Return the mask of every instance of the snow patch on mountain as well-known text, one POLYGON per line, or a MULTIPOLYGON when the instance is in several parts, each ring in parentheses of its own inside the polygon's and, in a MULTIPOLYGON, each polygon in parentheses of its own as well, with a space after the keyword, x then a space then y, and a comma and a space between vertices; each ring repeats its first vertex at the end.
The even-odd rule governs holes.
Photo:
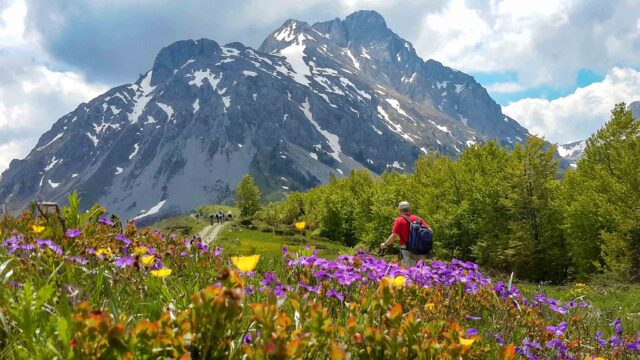
POLYGON ((304 114, 306 118, 310 121, 315 128, 327 141, 332 151, 330 155, 339 162, 343 162, 340 158, 341 148, 340 144, 339 137, 321 128, 320 126, 314 119, 310 109, 310 105, 307 98, 300 108, 304 114))

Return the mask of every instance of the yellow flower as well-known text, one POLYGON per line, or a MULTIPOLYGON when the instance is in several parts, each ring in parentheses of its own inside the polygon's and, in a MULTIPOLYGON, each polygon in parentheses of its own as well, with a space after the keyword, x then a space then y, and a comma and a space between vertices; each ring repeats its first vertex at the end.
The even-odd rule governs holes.
POLYGON ((475 340, 476 339, 469 339, 462 337, 460 339, 460 344, 464 346, 469 346, 473 344, 475 340))
POLYGON ((103 256, 109 257, 113 254, 112 253, 110 249, 106 248, 99 248, 95 253, 96 256, 105 255, 103 256))
POLYGON ((303 231, 306 227, 306 222, 302 221, 303 222, 297 222, 296 221, 295 226, 298 231, 303 231))
POLYGON ((386 280, 387 283, 394 286, 396 288, 402 288, 406 282, 406 278, 403 276, 398 276, 393 278, 385 276, 383 279, 386 280))
POLYGON ((605 358, 601 357, 594 357, 588 356, 584 359, 587 360, 606 360, 605 358))
POLYGON ((42 233, 45 229, 45 227, 43 226, 37 225, 33 225, 32 228, 33 232, 37 234, 38 234, 42 233))
POLYGON ((155 259, 155 256, 151 255, 146 255, 141 257, 141 260, 144 265, 147 266, 153 263, 155 259))
POLYGON ((134 248, 134 253, 140 255, 147 253, 147 248, 145 247, 138 247, 138 246, 134 248))
POLYGON ((433 310, 435 308, 435 304, 433 303, 426 303, 425 305, 425 309, 429 310, 433 310))
POLYGON ((406 282, 406 278, 403 276, 398 276, 393 279, 393 286, 399 289, 400 288, 402 288, 406 282))
POLYGON ((255 269, 260 258, 260 255, 254 255, 250 256, 243 256, 239 257, 235 256, 231 257, 232 263, 240 270, 244 272, 252 271, 255 269))
POLYGON ((163 269, 156 270, 152 270, 151 273, 153 276, 158 277, 164 277, 169 275, 172 273, 172 269, 168 268, 161 268, 163 269))

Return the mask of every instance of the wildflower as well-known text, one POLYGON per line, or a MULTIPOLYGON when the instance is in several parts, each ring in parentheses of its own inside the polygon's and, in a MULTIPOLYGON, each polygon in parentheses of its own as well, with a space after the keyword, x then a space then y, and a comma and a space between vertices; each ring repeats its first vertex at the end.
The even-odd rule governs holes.
POLYGON ((126 247, 127 246, 128 246, 133 242, 124 236, 125 235, 120 234, 115 236, 115 239, 120 241, 124 243, 126 247))
POLYGON ((472 320, 481 320, 481 317, 474 316, 470 315, 465 315, 466 318, 472 320))
POLYGON ((87 264, 88 262, 88 260, 82 257, 69 257, 68 259, 73 262, 83 265, 87 264))
POLYGON ((474 328, 469 328, 471 329, 468 329, 465 335, 466 338, 469 338, 478 334, 478 330, 474 328))
POLYGON ((112 253, 110 249, 108 248, 99 248, 95 253, 95 255, 101 259, 106 256, 107 257, 111 257, 112 255, 112 253))
POLYGON ((143 246, 136 246, 134 249, 134 253, 138 255, 142 255, 147 253, 147 248, 143 246))
POLYGON ((496 341, 500 346, 504 346, 504 340, 502 334, 499 332, 495 335, 496 341))
POLYGON ((141 257, 141 262, 142 260, 143 265, 148 266, 154 262, 155 258, 155 256, 151 255, 146 255, 141 257))
POLYGON ((23 287, 23 284, 21 282, 17 281, 9 281, 8 284, 8 286, 12 287, 21 288, 23 287))
POLYGON ((172 269, 168 268, 162 268, 160 269, 151 271, 151 274, 156 277, 165 277, 171 274, 172 273, 172 269))
POLYGON ((611 325, 612 326, 614 327, 614 332, 616 335, 620 335, 622 332, 621 318, 618 318, 614 320, 611 325))
POLYGON ((216 246, 213 253, 214 256, 219 257, 223 252, 223 248, 218 246, 216 246))
POLYGON ((33 232, 37 234, 38 234, 42 233, 45 229, 45 227, 43 226, 37 225, 33 225, 32 228, 33 232))
POLYGON ((561 323, 555 326, 548 326, 547 325, 546 330, 552 333, 556 336, 562 336, 566 330, 567 326, 567 322, 561 322, 561 323))
POLYGON ((251 343, 253 339, 252 340, 252 335, 250 334, 246 334, 243 339, 243 343, 245 344, 249 344, 251 343))
POLYGON ((433 310, 435 308, 435 304, 433 303, 426 303, 425 305, 425 309, 429 310, 433 310))
POLYGON ((65 236, 69 238, 75 238, 81 235, 81 231, 77 229, 70 229, 66 231, 65 236))
POLYGON ((406 282, 406 277, 402 276, 398 276, 393 278, 387 277, 384 278, 388 283, 398 289, 403 287, 406 282))
POLYGON ((297 222, 296 221, 295 226, 298 231, 303 231, 306 227, 306 222, 302 221, 303 222, 297 222))
POLYGON ((471 346, 475 341, 475 339, 470 339, 462 337, 458 340, 460 340, 460 344, 464 346, 471 346))
POLYGON ((556 304, 549 304, 549 308, 553 311, 563 315, 567 314, 567 309, 563 307, 555 305, 556 304))
POLYGON ((58 255, 62 255, 62 249, 61 247, 50 240, 49 240, 40 239, 36 240, 36 245, 40 248, 47 248, 51 250, 57 254, 58 255))
POLYGON ((235 256, 231 257, 232 262, 240 271, 245 272, 254 271, 257 266, 257 264, 260 258, 260 255, 253 255, 251 256, 239 256, 241 257, 235 256))
POLYGON ((113 221, 105 217, 103 217, 99 219, 99 223, 104 224, 102 225, 113 226, 116 224, 113 221))
POLYGON ((115 265, 118 267, 122 268, 126 267, 131 266, 134 264, 134 259, 131 257, 123 257, 115 260, 115 265))
POLYGON ((334 297, 338 299, 342 302, 344 302, 344 295, 340 292, 332 288, 328 291, 326 292, 326 296, 330 297, 334 297))

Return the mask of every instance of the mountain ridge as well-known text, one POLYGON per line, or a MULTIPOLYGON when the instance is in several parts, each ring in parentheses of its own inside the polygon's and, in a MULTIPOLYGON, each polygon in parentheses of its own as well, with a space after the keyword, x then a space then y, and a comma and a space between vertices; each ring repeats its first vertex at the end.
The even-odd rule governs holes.
POLYGON ((88 202, 98 201, 122 216, 144 218, 150 214, 168 214, 188 211, 200 203, 230 201, 236 184, 244 173, 252 173, 269 196, 305 189, 358 168, 366 168, 375 174, 388 170, 409 171, 419 154, 437 151, 454 157, 473 144, 494 138, 507 147, 523 141, 529 133, 515 121, 501 113, 500 107, 472 77, 432 60, 421 60, 410 43, 391 31, 378 13, 360 10, 346 18, 310 24, 290 19, 269 35, 257 50, 236 42, 223 45, 208 39, 178 41, 160 50, 151 69, 143 74, 133 83, 115 87, 62 117, 40 139, 26 159, 13 161, 0 179, 0 203, 7 203, 14 208, 24 207, 31 199, 61 200, 67 192, 77 188, 88 202))

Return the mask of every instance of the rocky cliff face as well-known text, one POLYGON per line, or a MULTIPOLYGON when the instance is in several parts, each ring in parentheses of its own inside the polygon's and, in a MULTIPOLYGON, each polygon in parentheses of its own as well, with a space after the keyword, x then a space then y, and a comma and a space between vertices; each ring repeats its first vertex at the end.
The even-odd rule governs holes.
POLYGON ((423 61, 410 44, 388 29, 383 18, 375 12, 360 10, 345 19, 313 24, 290 20, 266 38, 258 51, 238 43, 222 45, 207 39, 180 41, 160 50, 153 66, 134 83, 114 88, 59 119, 24 160, 14 160, 0 180, 0 201, 17 210, 35 198, 60 202, 68 192, 78 189, 86 205, 96 200, 120 216, 144 218, 188 211, 199 204, 231 201, 235 185, 245 173, 252 173, 268 196, 275 197, 327 181, 331 175, 342 176, 357 168, 366 168, 375 173, 387 170, 408 171, 420 153, 440 152, 454 157, 474 143, 495 139, 507 147, 524 140, 529 133, 515 121, 501 113, 500 107, 472 77, 431 60, 423 61))

